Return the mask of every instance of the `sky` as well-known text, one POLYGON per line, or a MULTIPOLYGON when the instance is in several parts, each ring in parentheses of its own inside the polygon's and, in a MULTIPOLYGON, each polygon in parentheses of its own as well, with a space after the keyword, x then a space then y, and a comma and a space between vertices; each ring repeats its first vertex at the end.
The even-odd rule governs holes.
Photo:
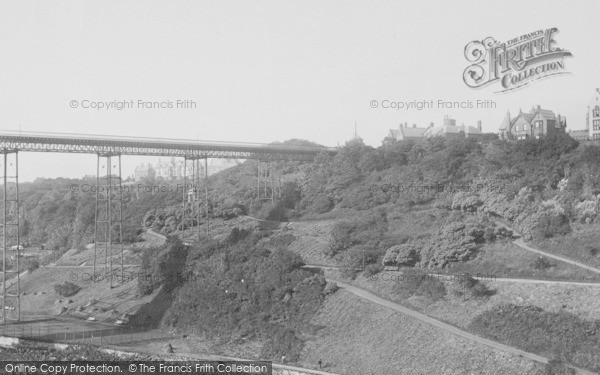
MULTIPOLYGON (((388 132, 402 122, 424 126, 432 122, 440 124, 445 114, 469 126, 481 119, 484 131, 496 132, 507 110, 514 114, 538 104, 567 117, 568 129, 584 129, 586 107, 600 81, 600 49, 595 47, 600 31, 600 4, 597 0, 563 1, 396 1, 176 1, 16 1, 0 0, 0 130, 60 132, 265 143, 295 138, 305 139, 329 146, 343 144, 354 136, 354 127, 367 144, 377 147, 388 132), (503 42, 537 30, 556 27, 555 45, 571 52, 573 56, 564 60, 568 74, 540 80, 518 90, 498 94, 499 84, 476 89, 465 86, 462 76, 469 63, 463 54, 467 43, 491 36, 503 42), (405 109, 381 108, 384 102, 493 100, 495 108, 405 109), (130 108, 92 108, 96 103, 133 103, 130 108), (145 108, 145 102, 170 102, 174 108, 145 108), (176 107, 179 99, 181 104, 195 102, 195 108, 176 107)), ((19 162, 21 180, 32 180, 37 177, 78 177, 95 172, 95 155, 21 153, 19 162)), ((124 174, 131 174, 135 165, 152 160, 141 157, 123 157, 124 174)))

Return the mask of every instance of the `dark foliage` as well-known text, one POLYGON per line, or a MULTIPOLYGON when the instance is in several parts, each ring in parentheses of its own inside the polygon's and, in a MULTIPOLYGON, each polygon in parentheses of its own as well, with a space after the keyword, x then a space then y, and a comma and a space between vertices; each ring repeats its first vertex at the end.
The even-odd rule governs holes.
POLYGON ((59 295, 63 297, 69 297, 73 296, 78 293, 81 289, 79 286, 70 282, 65 281, 61 284, 58 284, 54 285, 54 291, 59 295))

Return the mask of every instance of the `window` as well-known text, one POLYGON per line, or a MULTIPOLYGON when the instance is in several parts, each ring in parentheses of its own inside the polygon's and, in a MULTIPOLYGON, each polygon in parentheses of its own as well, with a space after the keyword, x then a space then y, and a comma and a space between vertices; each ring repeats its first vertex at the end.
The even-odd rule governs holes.
POLYGON ((600 134, 593 134, 593 140, 600 140, 600 134))
POLYGON ((596 117, 600 117, 600 106, 596 106, 593 111, 593 116, 596 117))
POLYGON ((523 126, 523 131, 526 131, 527 130, 527 126, 525 123, 523 126))
POLYGON ((600 120, 593 120, 593 130, 600 130, 600 120))
POLYGON ((535 128, 540 129, 542 126, 542 122, 544 121, 539 120, 535 122, 535 128))
POLYGON ((518 131, 520 130, 519 125, 515 125, 515 131, 519 132, 518 131))

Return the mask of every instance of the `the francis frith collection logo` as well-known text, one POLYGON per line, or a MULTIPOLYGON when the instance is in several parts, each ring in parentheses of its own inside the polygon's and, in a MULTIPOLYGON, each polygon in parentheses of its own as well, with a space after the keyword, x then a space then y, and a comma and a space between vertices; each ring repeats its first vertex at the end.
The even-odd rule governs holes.
POLYGON ((472 64, 464 70, 463 78, 466 85, 473 88, 483 87, 498 81, 502 89, 497 92, 507 91, 522 87, 541 78, 568 73, 565 69, 564 58, 573 55, 568 51, 557 47, 556 42, 553 38, 557 32, 558 28, 551 28, 544 30, 538 30, 501 43, 490 36, 480 41, 473 41, 466 45, 464 52, 465 58, 472 64))

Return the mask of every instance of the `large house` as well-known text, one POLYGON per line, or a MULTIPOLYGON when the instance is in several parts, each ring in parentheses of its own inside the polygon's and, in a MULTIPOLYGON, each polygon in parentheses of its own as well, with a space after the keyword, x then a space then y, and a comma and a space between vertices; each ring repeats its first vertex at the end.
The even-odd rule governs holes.
POLYGON ((144 178, 153 177, 155 176, 155 171, 151 164, 143 164, 141 165, 136 167, 134 173, 134 177, 136 181, 138 181, 144 178))
POLYGON ((587 110, 586 123, 586 129, 588 132, 588 136, 590 140, 600 140, 600 89, 596 88, 594 95, 588 106, 587 110))
POLYGON ((435 126, 432 122, 430 125, 425 131, 423 135, 427 138, 436 137, 443 137, 451 139, 454 138, 460 138, 464 137, 471 138, 480 139, 483 134, 482 129, 481 121, 478 120, 477 127, 471 126, 466 126, 462 124, 459 126, 456 125, 456 120, 449 117, 445 115, 442 126, 435 126))
POLYGON ((559 115, 555 115, 553 111, 544 109, 539 106, 533 107, 529 113, 525 113, 520 110, 516 117, 511 117, 510 112, 507 113, 499 129, 500 138, 505 139, 515 139, 519 140, 533 138, 541 138, 539 136, 555 134, 559 132, 565 132, 566 124, 566 118, 559 115))
POLYGON ((387 137, 397 141, 403 140, 407 140, 411 139, 415 140, 419 139, 423 139, 423 134, 427 128, 417 127, 415 123, 410 128, 407 123, 400 123, 400 124, 398 129, 391 129, 387 137))
MULTIPOLYGON (((194 174, 192 163, 190 162, 187 163, 187 169, 184 174, 184 160, 176 160, 173 156, 169 159, 163 159, 161 157, 155 167, 151 164, 136 166, 134 174, 134 180, 139 181, 144 178, 151 177, 155 177, 163 180, 170 181, 182 179, 185 174, 188 178, 194 174)), ((241 163, 238 159, 220 159, 216 162, 213 158, 207 168, 207 174, 210 175, 217 173, 225 169, 232 167, 241 163)), ((204 163, 200 159, 200 176, 204 176, 204 163)))

